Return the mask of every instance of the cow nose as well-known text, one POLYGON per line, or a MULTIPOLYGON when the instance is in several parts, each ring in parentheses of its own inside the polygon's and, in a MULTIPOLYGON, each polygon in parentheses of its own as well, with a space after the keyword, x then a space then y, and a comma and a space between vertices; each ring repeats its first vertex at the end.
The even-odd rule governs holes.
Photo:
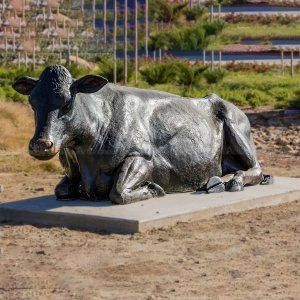
POLYGON ((36 153, 51 150, 52 147, 53 149, 53 142, 51 140, 47 139, 32 139, 30 142, 29 146, 29 150, 34 153, 36 153))

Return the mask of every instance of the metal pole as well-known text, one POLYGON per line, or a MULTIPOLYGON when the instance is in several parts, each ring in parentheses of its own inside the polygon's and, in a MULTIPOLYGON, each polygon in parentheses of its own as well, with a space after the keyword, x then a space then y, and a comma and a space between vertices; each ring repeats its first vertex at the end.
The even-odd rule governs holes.
POLYGON ((127 52, 128 48, 127 41, 127 30, 128 12, 128 1, 126 0, 124 0, 124 85, 127 85, 128 69, 128 65, 127 52))
POLYGON ((284 73, 284 52, 285 51, 281 50, 281 72, 282 76, 284 73))
POLYGON ((212 50, 211 53, 211 70, 213 70, 214 66, 214 50, 212 50))
POLYGON ((96 0, 93 0, 92 5, 93 22, 93 28, 95 31, 96 27, 96 0))
POLYGON ((202 59, 204 65, 206 62, 206 51, 204 48, 202 51, 203 52, 203 56, 202 59))
POLYGON ((148 0, 145 0, 145 54, 147 61, 148 59, 149 54, 148 51, 148 42, 149 30, 149 26, 148 22, 149 16, 149 5, 148 0))
POLYGON ((71 53, 70 44, 70 36, 69 29, 68 27, 67 35, 67 39, 68 53, 68 57, 67 62, 69 66, 71 65, 70 58, 71 53))
POLYGON ((81 0, 81 12, 84 13, 84 0, 81 0))
POLYGON ((117 0, 114 0, 114 19, 113 36, 113 81, 116 85, 117 81, 117 77, 116 54, 116 42, 117 24, 117 0))
POLYGON ((135 0, 135 4, 134 19, 135 38, 135 43, 134 52, 135 58, 134 62, 135 66, 135 83, 137 83, 138 75, 138 5, 137 0, 135 0))
POLYGON ((35 38, 33 41, 33 70, 37 69, 36 68, 36 60, 35 45, 35 38))
POLYGON ((107 29, 106 25, 107 11, 107 0, 103 0, 103 30, 104 44, 105 48, 107 44, 107 29))
POLYGON ((291 51, 291 75, 293 78, 294 74, 294 54, 292 49, 291 51))
POLYGON ((214 20, 213 19, 213 14, 214 4, 214 0, 211 0, 210 3, 210 21, 214 20))
POLYGON ((221 68, 222 62, 222 53, 223 52, 219 51, 219 68, 221 68))

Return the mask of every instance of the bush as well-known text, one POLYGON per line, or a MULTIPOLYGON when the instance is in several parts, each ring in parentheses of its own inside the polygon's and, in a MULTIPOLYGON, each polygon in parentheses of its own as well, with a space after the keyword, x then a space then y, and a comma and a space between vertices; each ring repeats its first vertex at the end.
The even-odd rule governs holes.
POLYGON ((147 83, 151 85, 158 84, 163 84, 171 82, 175 79, 177 71, 174 65, 165 63, 157 63, 140 70, 140 74, 142 75, 142 79, 146 81, 147 83))
POLYGON ((208 70, 203 74, 208 84, 217 84, 221 82, 224 78, 226 74, 226 70, 222 68, 218 68, 213 70, 208 70))
POLYGON ((198 7, 189 8, 185 8, 183 12, 187 21, 199 21, 197 20, 202 19, 207 12, 207 8, 204 6, 196 6, 198 7))
MULTIPOLYGON (((102 76, 108 79, 109 82, 113 82, 113 63, 111 59, 107 59, 109 60, 103 60, 103 61, 99 63, 99 70, 97 73, 102 76)), ((117 82, 119 82, 123 81, 124 77, 124 64, 123 60, 117 60, 116 68, 117 70, 117 82)), ((128 71, 127 73, 128 77, 128 81, 133 75, 134 69, 133 65, 129 60, 128 63, 128 71)))
POLYGON ((202 77, 204 72, 207 68, 206 66, 200 65, 191 65, 187 63, 177 63, 176 66, 177 76, 176 81, 179 85, 183 85, 187 87, 191 87, 199 83, 202 77))

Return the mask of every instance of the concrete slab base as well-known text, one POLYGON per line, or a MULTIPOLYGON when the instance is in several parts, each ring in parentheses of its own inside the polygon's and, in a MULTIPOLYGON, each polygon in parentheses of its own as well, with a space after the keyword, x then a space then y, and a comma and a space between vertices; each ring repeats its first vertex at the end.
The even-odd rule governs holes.
POLYGON ((80 229, 102 231, 118 233, 135 233, 162 227, 172 226, 178 222, 183 222, 202 219, 221 214, 232 212, 237 212, 260 207, 274 205, 295 200, 300 199, 300 179, 294 178, 275 177, 273 185, 246 187, 244 191, 235 193, 226 192, 218 194, 195 193, 173 194, 169 194, 165 197, 152 199, 124 206, 112 205, 110 201, 87 201, 77 200, 65 202, 57 201, 54 196, 47 196, 22 200, 3 204, 0 204, 0 222, 11 221, 21 223, 75 228, 80 229))

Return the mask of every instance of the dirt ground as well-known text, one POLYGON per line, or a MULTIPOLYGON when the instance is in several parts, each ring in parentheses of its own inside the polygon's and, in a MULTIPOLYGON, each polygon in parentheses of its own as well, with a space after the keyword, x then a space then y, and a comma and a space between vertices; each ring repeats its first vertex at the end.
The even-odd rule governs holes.
MULTIPOLYGON (((188 223, 181 223, 170 229, 153 231, 141 234, 127 235, 106 234, 76 231, 63 228, 44 228, 4 223, 0 224, 0 299, 92 299, 229 299, 300 299, 300 200, 291 203, 233 214, 224 215, 206 220, 188 223)), ((258 150, 258 156, 265 173, 282 176, 300 177, 300 117, 286 119, 283 112, 265 109, 247 111, 253 127, 253 133, 258 150)), ((62 175, 42 172, 40 173, 0 173, 0 202, 4 202, 53 193, 54 186, 62 175)))

